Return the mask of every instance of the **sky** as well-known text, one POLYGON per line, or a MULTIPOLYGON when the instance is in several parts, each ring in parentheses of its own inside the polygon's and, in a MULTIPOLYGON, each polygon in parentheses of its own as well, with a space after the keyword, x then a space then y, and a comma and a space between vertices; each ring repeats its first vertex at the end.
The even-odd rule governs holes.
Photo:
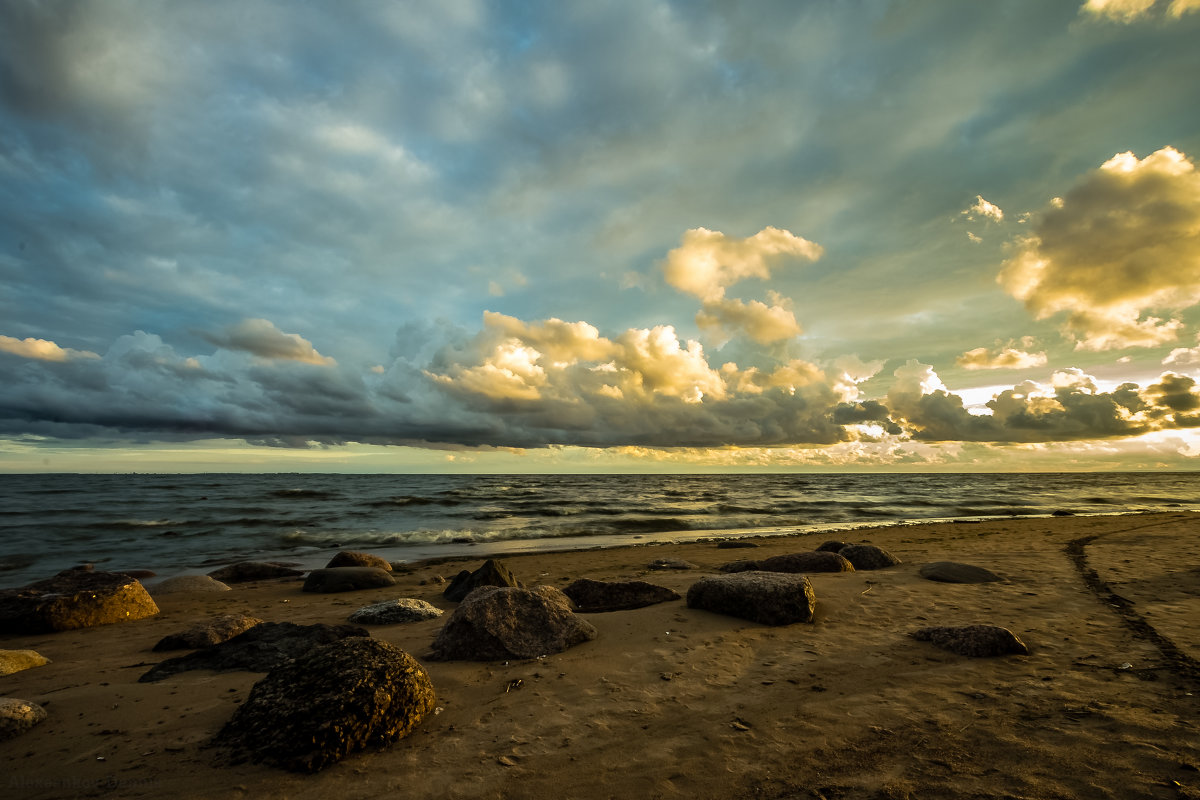
POLYGON ((511 2, 11 1, 0 4, 0 471, 160 471, 503 472, 1192 470, 1200 459, 1200 0, 911 0, 511 2))

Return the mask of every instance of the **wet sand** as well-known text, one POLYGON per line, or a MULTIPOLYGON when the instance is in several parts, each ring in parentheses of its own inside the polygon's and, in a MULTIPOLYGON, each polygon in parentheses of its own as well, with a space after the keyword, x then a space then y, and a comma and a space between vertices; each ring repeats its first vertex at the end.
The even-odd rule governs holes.
MULTIPOLYGON (((218 614, 241 612, 272 621, 341 623, 360 606, 405 596, 424 599, 450 611, 434 578, 477 566, 481 559, 411 565, 395 587, 330 595, 305 594, 296 580, 235 585, 230 593, 160 596, 161 614, 151 619, 55 634, 0 638, 0 649, 35 649, 53 663, 0 678, 0 694, 44 704, 50 718, 23 736, 0 743, 0 787, 9 798, 102 797, 477 798, 1200 798, 1200 534, 1200 517, 1179 513, 914 525, 846 532, 836 538, 882 545, 904 561, 888 570, 809 575, 818 601, 816 622, 774 628, 687 608, 683 600, 627 611, 586 615, 600 633, 595 640, 547 658, 504 663, 436 662, 424 658, 444 620, 369 628, 373 635, 409 651, 427 667, 441 708, 409 737, 384 750, 354 755, 316 775, 297 775, 261 765, 222 766, 205 746, 263 674, 188 672, 148 685, 136 681, 153 664, 176 653, 152 653, 155 641, 218 614), (907 635, 920 626, 979 624, 1007 626, 1027 643, 1031 654, 979 660, 958 656, 907 635), (944 560, 972 563, 1003 575, 1003 582, 977 585, 940 584, 919 577, 920 565, 944 560)), ((727 561, 812 549, 831 535, 761 538, 759 549, 718 549, 713 542, 509 556, 503 562, 526 584, 564 586, 574 579, 647 580, 680 592, 727 561), (656 558, 686 558, 697 570, 652 572, 647 565, 656 558)))

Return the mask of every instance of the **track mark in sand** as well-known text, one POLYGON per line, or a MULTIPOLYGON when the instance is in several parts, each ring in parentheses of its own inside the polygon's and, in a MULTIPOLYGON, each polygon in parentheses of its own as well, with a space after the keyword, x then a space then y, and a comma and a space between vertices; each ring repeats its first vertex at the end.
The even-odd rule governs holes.
MULTIPOLYGON (((1159 651, 1170 670, 1181 677, 1200 682, 1200 662, 1185 653, 1172 641, 1160 633, 1140 614, 1135 610, 1133 601, 1115 593, 1111 588, 1088 563, 1086 548, 1095 540, 1117 533, 1126 533, 1142 528, 1132 528, 1087 536, 1069 541, 1063 551, 1070 559, 1089 590, 1116 612, 1136 636, 1153 644, 1159 651)), ((1147 529, 1156 525, 1140 526, 1147 529)))

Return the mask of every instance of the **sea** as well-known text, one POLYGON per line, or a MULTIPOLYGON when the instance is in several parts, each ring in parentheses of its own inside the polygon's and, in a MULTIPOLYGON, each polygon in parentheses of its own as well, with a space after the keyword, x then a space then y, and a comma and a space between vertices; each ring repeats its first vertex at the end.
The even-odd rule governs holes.
POLYGON ((204 573, 237 560, 283 560, 307 568, 323 566, 338 548, 368 551, 402 562, 452 556, 490 556, 526 552, 803 533, 932 521, 1193 510, 1200 508, 1200 473, 1141 472, 1137 473, 589 475, 228 474, 0 474, 0 588, 17 587, 85 562, 99 569, 148 569, 160 576, 204 573))

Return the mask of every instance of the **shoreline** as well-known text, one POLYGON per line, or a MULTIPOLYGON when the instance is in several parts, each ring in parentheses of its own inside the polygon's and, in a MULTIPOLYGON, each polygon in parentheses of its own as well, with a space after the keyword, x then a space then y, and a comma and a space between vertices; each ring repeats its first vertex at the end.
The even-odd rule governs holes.
MULTIPOLYGON (((1200 656, 1200 543, 1193 511, 886 525, 852 532, 847 541, 869 540, 897 554, 903 563, 886 570, 809 575, 819 608, 815 622, 774 628, 687 608, 682 600, 626 611, 584 615, 600 632, 595 640, 542 659, 506 662, 431 662, 424 657, 444 620, 370 627, 373 636, 401 647, 426 665, 443 710, 386 750, 356 754, 314 776, 295 775, 259 765, 217 766, 205 746, 263 673, 190 671, 152 685, 136 683, 144 669, 173 653, 150 653, 156 640, 215 614, 242 612, 270 621, 342 623, 358 607, 402 596, 424 599, 449 612, 436 579, 487 557, 470 555, 406 564, 394 587, 327 595, 302 593, 294 580, 238 584, 218 595, 163 595, 156 618, 38 636, 0 636, 0 649, 37 649, 52 663, 0 678, 0 694, 46 703, 49 720, 0 747, 11 768, 4 784, 33 799, 104 795, 106 785, 123 797, 330 796, 409 798, 716 797, 1018 797, 1175 798, 1200 789, 1200 747, 1196 727, 1200 681, 1181 666, 1200 656), (978 623, 1008 626, 1030 646, 1029 656, 970 660, 909 637, 918 626, 978 623), (919 577, 920 565, 941 559, 972 563, 1001 573, 1005 581, 980 585, 939 584, 919 577), (1148 635, 1130 626, 1130 612, 1185 657, 1173 659, 1148 635), (1082 578, 1085 568, 1127 606, 1123 612, 1082 578), (1084 540, 1082 568, 1067 551, 1084 540)), ((574 578, 647 581, 680 591, 725 562, 811 549, 828 537, 826 530, 757 538, 757 550, 719 550, 715 541, 512 554, 502 557, 520 580, 561 587, 574 578), (646 548, 696 564, 691 570, 650 571, 646 548)))

